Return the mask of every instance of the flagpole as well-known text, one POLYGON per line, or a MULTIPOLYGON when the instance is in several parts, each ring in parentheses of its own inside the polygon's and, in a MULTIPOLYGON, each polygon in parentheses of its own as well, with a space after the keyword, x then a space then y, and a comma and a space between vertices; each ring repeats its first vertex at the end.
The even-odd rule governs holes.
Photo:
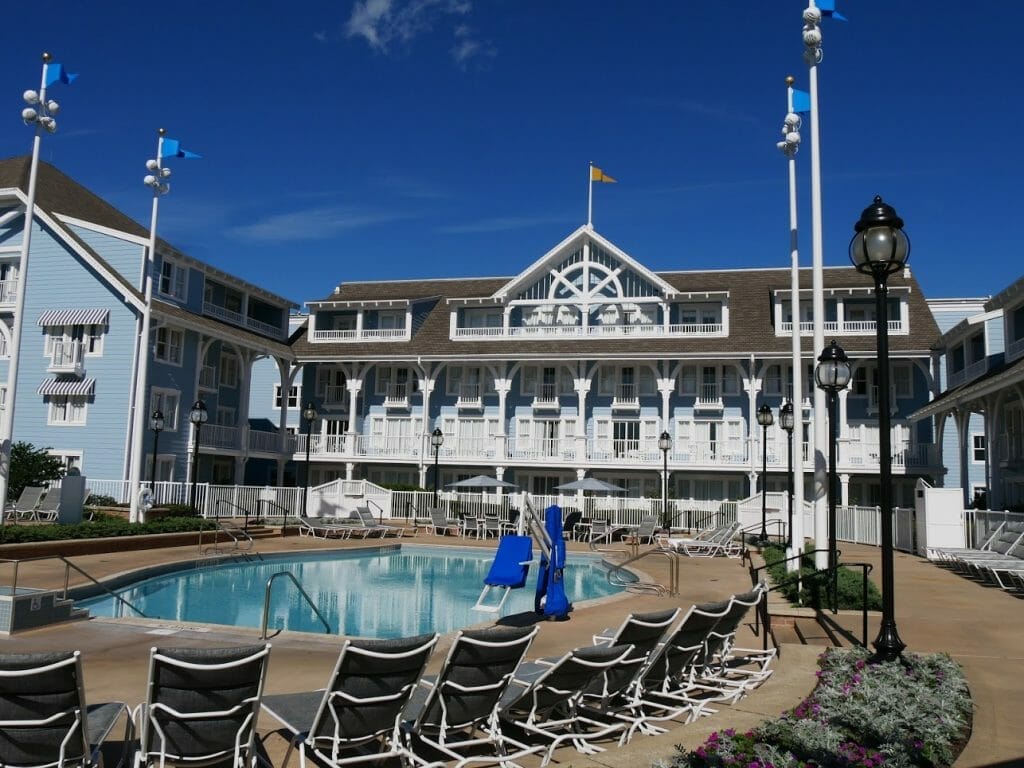
MULTIPOLYGON (((804 58, 809 70, 810 129, 811 135, 811 200, 812 236, 813 351, 824 349, 823 233, 822 228, 822 207, 817 67, 822 58, 820 26, 822 15, 814 0, 810 0, 803 14, 803 40, 805 47, 804 58)), ((814 387, 813 413, 814 417, 813 453, 814 459, 814 510, 815 532, 815 565, 818 570, 828 568, 827 512, 825 491, 827 486, 826 465, 823 449, 827 445, 826 394, 820 388, 814 387)))
MULTIPOLYGON (((153 188, 153 196, 148 246, 144 263, 144 301, 138 345, 135 387, 129 487, 130 491, 130 522, 145 522, 145 512, 140 503, 141 480, 144 449, 143 433, 145 429, 146 399, 150 350, 150 333, 152 306, 152 290, 155 256, 159 203, 160 197, 170 189, 164 181, 170 174, 170 169, 163 169, 162 164, 165 129, 161 128, 158 132, 156 160, 147 161, 147 169, 151 171, 151 175, 147 175, 144 183, 153 188)), ((150 480, 155 491, 156 476, 150 480)))
POLYGON ((588 168, 588 197, 587 224, 588 228, 592 228, 592 206, 593 184, 593 162, 591 161, 588 168))
MULTIPOLYGON (((793 508, 797 511, 792 520, 793 529, 789 538, 791 547, 787 554, 787 559, 801 552, 804 535, 803 524, 804 488, 803 423, 802 389, 803 369, 801 350, 801 327, 797 206, 797 182, 795 157, 800 143, 800 120, 794 111, 793 84, 795 80, 792 76, 787 76, 787 113, 783 132, 786 140, 779 144, 788 159, 790 243, 791 255, 791 311, 792 391, 791 396, 795 413, 795 430, 798 436, 798 449, 793 453, 792 470, 794 476, 793 493, 793 508)), ((786 568, 789 572, 800 570, 799 560, 790 560, 786 568)))
POLYGON ((30 105, 38 105, 37 110, 31 106, 21 113, 26 123, 34 122, 36 127, 31 157, 19 266, 15 305, 12 321, 10 357, 8 368, 6 402, 0 422, 0 504, 6 506, 9 487, 10 466, 23 324, 29 260, 34 219, 39 158, 43 130, 53 133, 56 129, 56 123, 48 112, 57 113, 57 104, 46 101, 47 75, 51 54, 43 52, 42 57, 42 71, 40 87, 37 98, 30 98, 31 92, 26 92, 25 99, 30 105))

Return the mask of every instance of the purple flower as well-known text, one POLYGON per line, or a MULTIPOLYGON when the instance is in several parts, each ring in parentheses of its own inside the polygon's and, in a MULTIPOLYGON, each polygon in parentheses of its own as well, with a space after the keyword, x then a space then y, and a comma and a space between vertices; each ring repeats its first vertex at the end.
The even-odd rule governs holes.
POLYGON ((913 743, 913 748, 917 750, 921 750, 924 746, 922 741, 920 740, 914 740, 913 743))
POLYGON ((857 684, 858 684, 862 681, 862 677, 858 674, 854 674, 852 677, 852 683, 856 685, 857 684))
POLYGON ((699 757, 703 759, 707 757, 707 753, 703 747, 699 747, 695 750, 695 754, 699 757))
POLYGON ((858 660, 855 665, 856 670, 861 670, 865 668, 866 664, 864 660, 858 660))
POLYGON ((727 736, 731 737, 735 736, 735 729, 729 728, 724 730, 724 734, 727 736))

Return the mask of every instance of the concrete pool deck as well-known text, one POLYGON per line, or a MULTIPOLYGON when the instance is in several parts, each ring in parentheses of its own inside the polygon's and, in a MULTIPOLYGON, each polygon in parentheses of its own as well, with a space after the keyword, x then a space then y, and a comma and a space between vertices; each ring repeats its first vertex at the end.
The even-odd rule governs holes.
MULTIPOLYGON (((973 583, 917 557, 896 553, 897 621, 902 638, 913 652, 946 651, 964 665, 976 707, 973 737, 955 765, 959 767, 1024 765, 1024 737, 1018 724, 1020 711, 1024 711, 1024 688, 1017 683, 1024 655, 1024 605, 1014 596, 973 583)), ((256 642, 259 630, 166 621, 93 619, 34 630, 0 638, 0 650, 13 653, 76 648, 82 652, 87 696, 90 701, 120 700, 134 706, 144 699, 149 650, 153 646, 191 645, 209 647, 256 642)), ((690 725, 676 725, 664 736, 636 736, 629 745, 587 757, 567 746, 556 753, 558 763, 576 766, 644 766, 673 754, 675 745, 698 746, 710 732, 730 727, 744 730, 797 704, 813 690, 819 647, 784 642, 771 679, 744 699, 690 725)), ((669 597, 625 593, 577 607, 568 622, 542 622, 530 657, 558 655, 575 646, 589 644, 595 632, 620 623, 626 614, 719 599, 750 588, 749 575, 736 559, 681 559, 680 595, 669 597)), ((281 693, 322 688, 338 654, 337 637, 286 632, 273 636, 266 691, 281 693)), ((161 563, 195 559, 196 546, 78 556, 73 561, 87 572, 101 579, 123 572, 161 563)), ((379 540, 339 542, 293 536, 257 539, 256 551, 264 553, 374 546, 379 540)), ((23 565, 18 584, 62 586, 65 568, 58 560, 23 565)), ((401 539, 403 544, 453 544, 494 548, 494 542, 422 536, 401 539)), ((666 559, 651 556, 637 565, 653 580, 668 583, 666 559)), ((878 563, 877 548, 844 546, 844 559, 878 563)), ((274 735, 267 742, 268 753, 279 765, 286 744, 274 735)), ((443 637, 427 670, 436 671, 451 638, 443 637)), ((744 626, 738 645, 759 647, 761 639, 744 626)), ((858 616, 843 618, 852 627, 860 623, 858 616)), ((260 731, 270 730, 273 724, 264 717, 260 731)), ((570 544, 570 550, 586 550, 585 545, 570 544)), ((875 637, 877 616, 868 637, 875 637)), ((85 583, 73 574, 71 584, 85 583)))

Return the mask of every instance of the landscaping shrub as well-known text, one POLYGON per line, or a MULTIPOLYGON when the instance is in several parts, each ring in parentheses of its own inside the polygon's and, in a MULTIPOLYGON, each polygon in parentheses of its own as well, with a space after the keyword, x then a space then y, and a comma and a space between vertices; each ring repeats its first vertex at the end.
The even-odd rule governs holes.
POLYGON ((656 764, 664 768, 875 768, 882 766, 941 768, 952 764, 969 735, 972 705, 961 667, 944 654, 921 655, 907 654, 900 661, 871 663, 868 649, 858 648, 850 650, 829 649, 819 658, 818 684, 809 698, 780 717, 742 734, 729 729, 711 735, 704 744, 691 752, 677 745, 678 755, 656 764))
MULTIPOLYGON (((813 554, 804 554, 801 560, 802 591, 798 594, 794 573, 787 573, 785 564, 781 562, 786 556, 785 549, 771 543, 761 549, 765 563, 769 564, 768 573, 774 583, 780 584, 793 578, 794 582, 778 590, 788 600, 793 603, 820 609, 828 606, 828 597, 827 593, 829 577, 816 571, 813 554)), ((861 610, 863 597, 862 572, 858 569, 841 568, 838 572, 837 585, 837 598, 838 608, 845 610, 861 610)), ((869 576, 868 589, 868 610, 881 610, 881 594, 869 576)))
POLYGON ((60 459, 50 454, 46 448, 40 449, 29 443, 20 441, 11 446, 8 486, 8 499, 16 500, 26 486, 45 486, 51 481, 63 478, 64 468, 60 459))
POLYGON ((0 528, 0 543, 4 544, 127 536, 166 533, 176 533, 214 529, 215 523, 198 518, 178 517, 169 517, 142 524, 133 524, 121 518, 110 516, 103 516, 97 520, 71 525, 7 525, 0 528))
POLYGON ((108 507, 129 506, 125 505, 119 504, 115 498, 111 496, 99 494, 94 494, 90 493, 87 500, 89 507, 108 507))

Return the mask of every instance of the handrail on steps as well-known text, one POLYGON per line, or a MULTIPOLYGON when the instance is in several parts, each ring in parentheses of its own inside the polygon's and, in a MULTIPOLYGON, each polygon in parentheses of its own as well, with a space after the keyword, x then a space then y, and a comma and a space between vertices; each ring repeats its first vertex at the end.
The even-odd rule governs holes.
MULTIPOLYGON (((243 551, 240 546, 242 540, 248 543, 244 551, 249 551, 253 549, 255 543, 253 538, 245 529, 222 522, 217 518, 216 522, 218 534, 223 531, 234 543, 234 549, 239 552, 243 551)), ((218 535, 215 540, 212 546, 203 551, 204 554, 211 552, 218 554, 222 554, 218 535)))
POLYGON ((378 514, 378 523, 383 525, 383 516, 384 510, 382 506, 373 500, 368 498, 364 498, 364 501, 368 508, 372 505, 372 506, 377 508, 378 514))
POLYGON ((272 587, 274 582, 278 577, 285 576, 291 580, 302 596, 310 606, 325 628, 325 633, 331 634, 331 627, 318 608, 293 574, 287 571, 280 571, 271 575, 266 584, 264 605, 261 628, 261 639, 265 640, 267 637, 267 628, 269 617, 270 600, 272 587))
MULTIPOLYGON (((226 505, 230 508, 241 512, 244 519, 244 527, 246 531, 248 530, 250 511, 247 507, 244 507, 226 499, 218 499, 215 506, 215 517, 219 520, 220 516, 220 512, 219 512, 221 505, 226 505)), ((237 515, 232 515, 232 517, 237 517, 237 515)), ((258 521, 258 514, 256 517, 258 521)))
POLYGON ((62 599, 67 600, 69 590, 70 570, 73 569, 116 600, 144 618, 148 618, 143 611, 99 581, 80 567, 61 555, 41 556, 29 558, 15 559, 0 558, 0 563, 13 563, 11 593, 12 598, 16 595, 19 569, 20 564, 26 562, 33 562, 56 559, 64 563, 65 569, 62 599))
POLYGON ((656 548, 652 548, 635 555, 620 563, 614 563, 608 560, 603 561, 610 567, 607 576, 609 582, 617 586, 634 586, 653 590, 660 594, 674 596, 679 594, 679 560, 670 553, 656 548), (624 570, 626 566, 650 555, 663 555, 669 560, 669 587, 653 582, 643 582, 639 581, 619 584, 611 579, 616 571, 624 570))

